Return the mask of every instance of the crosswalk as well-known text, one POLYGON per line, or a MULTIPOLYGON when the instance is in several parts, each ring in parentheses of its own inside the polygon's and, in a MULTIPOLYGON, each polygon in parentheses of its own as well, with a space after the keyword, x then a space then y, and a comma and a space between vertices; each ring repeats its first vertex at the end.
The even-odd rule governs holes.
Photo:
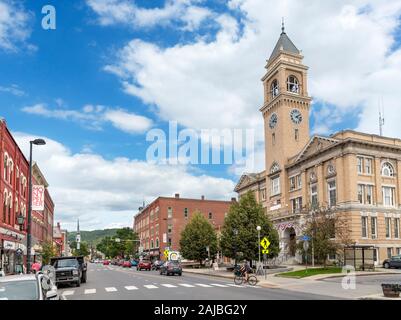
MULTIPOLYGON (((257 288, 262 288, 259 286, 237 285, 230 283, 211 283, 207 284, 201 283, 177 283, 173 284, 165 283, 159 284, 147 284, 140 286, 130 285, 124 286, 120 288, 114 287, 107 287, 99 289, 92 288, 90 289, 84 289, 83 294, 86 295, 93 295, 101 292, 110 293, 115 293, 121 291, 133 291, 142 289, 153 290, 166 288, 170 289, 185 288, 257 288)), ((82 294, 82 292, 76 292, 80 290, 73 290, 67 289, 60 294, 65 298, 77 294, 82 294)))

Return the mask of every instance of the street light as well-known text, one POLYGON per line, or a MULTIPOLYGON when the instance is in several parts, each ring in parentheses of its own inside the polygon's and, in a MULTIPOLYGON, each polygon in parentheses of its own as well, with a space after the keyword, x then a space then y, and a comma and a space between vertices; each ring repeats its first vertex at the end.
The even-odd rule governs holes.
POLYGON ((257 228, 256 228, 258 232, 258 245, 259 261, 259 266, 257 267, 260 267, 261 263, 261 257, 260 244, 261 240, 260 242, 260 236, 261 226, 257 226, 257 228))
POLYGON ((29 170, 29 198, 28 215, 27 236, 27 272, 29 275, 31 268, 31 231, 32 209, 32 151, 33 145, 44 145, 46 144, 45 140, 41 139, 36 139, 32 141, 30 141, 30 149, 29 170))

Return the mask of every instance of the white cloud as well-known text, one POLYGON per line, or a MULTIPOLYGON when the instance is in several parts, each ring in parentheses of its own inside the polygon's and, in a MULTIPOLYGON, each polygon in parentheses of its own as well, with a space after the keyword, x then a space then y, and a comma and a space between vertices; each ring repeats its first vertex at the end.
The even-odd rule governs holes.
POLYGON ((25 95, 25 92, 21 89, 20 89, 18 85, 12 84, 14 85, 8 86, 0 86, 0 91, 3 92, 9 93, 15 96, 16 96, 20 97, 25 95))
POLYGON ((120 110, 108 110, 104 115, 105 119, 109 121, 117 128, 123 131, 130 133, 137 133, 144 132, 151 128, 152 124, 152 120, 148 118, 130 113, 120 110))
POLYGON ((128 25, 132 27, 153 27, 157 25, 171 25, 174 21, 185 24, 183 29, 190 31, 197 29, 205 19, 211 16, 210 10, 192 4, 203 2, 199 0, 166 0, 163 7, 145 8, 137 6, 134 1, 122 0, 86 0, 87 4, 98 16, 98 20, 100 24, 105 26, 119 24, 128 25))
POLYGON ((36 105, 24 107, 22 111, 31 114, 43 116, 48 118, 52 118, 65 120, 69 120, 81 123, 86 127, 93 130, 101 130, 104 123, 110 122, 113 126, 122 131, 133 134, 136 133, 141 133, 145 132, 151 128, 153 124, 152 120, 143 116, 128 112, 122 109, 113 109, 100 105, 86 105, 80 110, 62 109, 64 108, 54 109, 48 108, 46 104, 36 104, 36 105))
MULTIPOLYGON (((96 154, 71 153, 63 144, 43 136, 46 141, 46 145, 35 148, 34 157, 50 185, 50 191, 56 206, 55 221, 60 221, 69 228, 74 229, 78 216, 83 229, 105 228, 113 223, 131 226, 133 216, 144 199, 147 204, 159 196, 171 196, 175 193, 179 193, 183 196, 200 198, 201 194, 210 199, 229 200, 233 194, 234 182, 227 179, 213 177, 205 175, 196 176, 191 173, 189 167, 181 166, 162 166, 152 165, 145 162, 123 158, 116 158, 112 160, 107 160, 96 154)), ((29 142, 34 137, 27 134, 17 132, 12 134, 24 153, 28 154, 29 142)))
MULTIPOLYGON (((333 106, 332 111, 341 117, 340 121, 347 122, 347 115, 360 111, 360 117, 357 129, 377 133, 377 105, 378 97, 384 96, 388 119, 385 130, 386 135, 401 137, 398 123, 401 123, 401 113, 395 111, 400 108, 401 92, 398 87, 401 75, 401 50, 391 51, 395 43, 394 33, 400 22, 401 1, 369 0, 312 2, 308 0, 267 1, 263 0, 236 0, 229 3, 230 8, 241 13, 243 29, 239 29, 239 23, 227 14, 222 15, 216 19, 221 29, 209 43, 202 38, 190 44, 178 44, 166 48, 137 39, 132 40, 116 54, 117 61, 104 68, 119 77, 125 92, 140 98, 146 103, 156 105, 161 119, 176 120, 181 124, 191 128, 254 128, 263 134, 262 116, 258 110, 263 102, 263 90, 260 78, 265 74, 264 66, 279 36, 282 16, 286 16, 286 32, 305 56, 305 63, 310 67, 309 80, 309 94, 318 102, 333 106)), ((327 131, 333 129, 328 116, 323 124, 318 122, 314 131, 327 131)))
POLYGON ((27 49, 32 49, 32 45, 26 44, 26 40, 30 37, 31 31, 29 24, 31 18, 31 14, 25 11, 25 10, 21 4, 18 4, 14 1, 0 0, 0 50, 2 49, 8 51, 17 51, 19 44, 27 45, 27 49))

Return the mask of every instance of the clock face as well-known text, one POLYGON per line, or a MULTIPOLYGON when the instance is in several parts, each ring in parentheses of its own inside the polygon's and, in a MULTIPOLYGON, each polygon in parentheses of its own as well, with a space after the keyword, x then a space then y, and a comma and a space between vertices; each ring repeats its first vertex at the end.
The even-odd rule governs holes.
POLYGON ((300 124, 302 121, 302 116, 301 112, 297 109, 293 109, 290 114, 291 120, 296 124, 300 124))
POLYGON ((271 129, 274 129, 276 126, 278 121, 278 117, 276 113, 273 113, 270 118, 269 125, 271 129))

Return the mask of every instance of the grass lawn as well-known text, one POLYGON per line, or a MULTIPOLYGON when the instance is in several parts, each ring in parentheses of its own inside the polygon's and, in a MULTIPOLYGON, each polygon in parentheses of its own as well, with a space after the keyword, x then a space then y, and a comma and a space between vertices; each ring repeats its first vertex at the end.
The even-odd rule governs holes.
POLYGON ((308 268, 306 271, 305 269, 296 271, 289 272, 277 274, 277 276, 281 277, 302 278, 316 275, 325 274, 341 273, 342 272, 342 268, 338 267, 328 267, 324 268, 308 268))

